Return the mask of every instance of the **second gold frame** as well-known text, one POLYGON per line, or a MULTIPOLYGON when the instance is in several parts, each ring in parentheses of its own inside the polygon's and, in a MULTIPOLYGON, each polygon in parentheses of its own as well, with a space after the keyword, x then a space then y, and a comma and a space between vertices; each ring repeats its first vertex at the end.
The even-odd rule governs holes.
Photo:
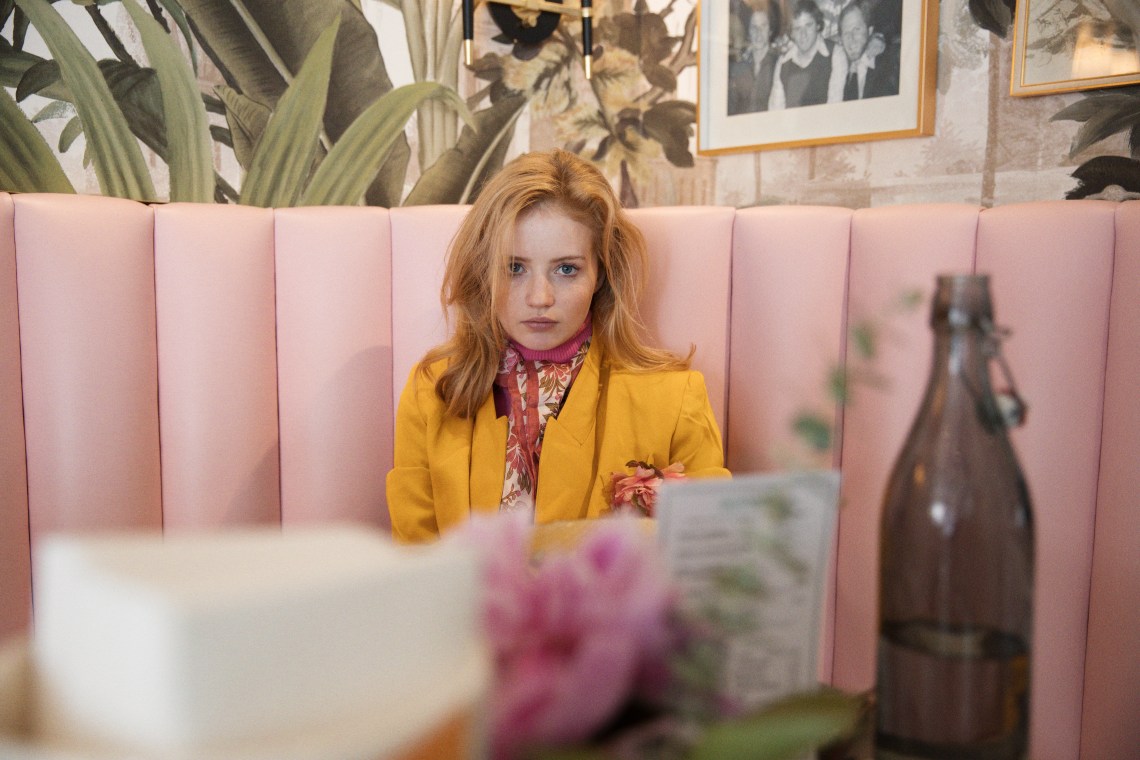
POLYGON ((1132 0, 1117 0, 1089 6, 1097 12, 1074 12, 1061 7, 1055 0, 1018 0, 1014 35, 1011 95, 1026 96, 1075 91, 1140 83, 1140 4, 1132 0))

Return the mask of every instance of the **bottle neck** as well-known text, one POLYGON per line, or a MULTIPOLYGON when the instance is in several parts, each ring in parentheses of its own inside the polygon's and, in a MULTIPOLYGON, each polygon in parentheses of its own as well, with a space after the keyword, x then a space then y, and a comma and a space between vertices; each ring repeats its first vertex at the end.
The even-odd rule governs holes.
POLYGON ((990 379, 989 362, 993 354, 994 338, 977 325, 955 325, 936 321, 934 351, 931 375, 928 390, 928 398, 932 407, 940 410, 951 406, 959 408, 973 409, 977 419, 988 432, 995 433, 1004 430, 1004 425, 990 379))

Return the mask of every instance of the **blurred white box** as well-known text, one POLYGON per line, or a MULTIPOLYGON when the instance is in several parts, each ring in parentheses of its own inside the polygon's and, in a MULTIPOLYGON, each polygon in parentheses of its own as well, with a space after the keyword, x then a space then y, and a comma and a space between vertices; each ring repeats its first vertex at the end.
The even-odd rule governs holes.
MULTIPOLYGON (((397 756, 401 748, 458 715, 475 716, 490 673, 478 618, 479 587, 474 556, 456 546, 408 548, 394 546, 386 536, 361 528, 253 529, 210 534, 50 537, 37 546, 35 631, 30 652, 31 712, 11 711, 9 724, 31 723, 33 736, 23 739, 27 752, 38 746, 71 753, 55 757, 336 758, 340 760, 397 756)), ((479 756, 478 729, 473 729, 469 756, 479 756)), ((10 666, 10 678, 22 677, 10 666)))

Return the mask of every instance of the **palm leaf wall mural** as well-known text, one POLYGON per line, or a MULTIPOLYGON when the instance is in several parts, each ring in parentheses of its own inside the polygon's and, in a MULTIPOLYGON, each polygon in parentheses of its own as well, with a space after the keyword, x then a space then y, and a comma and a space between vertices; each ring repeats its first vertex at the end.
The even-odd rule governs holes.
POLYGON ((116 0, 83 3, 116 57, 96 61, 49 0, 0 0, 0 27, 11 21, 11 39, 0 39, 0 84, 15 89, 17 102, 36 94, 51 102, 30 120, 6 92, 0 107, 6 117, 0 135, 0 178, 4 188, 73 191, 58 161, 36 129, 36 123, 75 114, 60 138, 58 148, 65 152, 80 133, 86 138, 85 163, 94 164, 102 193, 153 201, 156 193, 138 142, 149 148, 169 168, 171 200, 236 201, 257 205, 356 203, 390 206, 401 205, 410 155, 404 127, 415 113, 429 111, 436 122, 454 122, 431 147, 439 167, 409 195, 417 203, 459 202, 468 198, 475 185, 471 176, 455 174, 468 168, 482 177, 500 167, 513 123, 525 105, 526 97, 497 98, 474 117, 451 85, 424 81, 394 89, 387 75, 374 31, 353 0, 163 0, 141 7, 136 0, 121 0, 145 48, 145 63, 132 58, 103 15, 116 0), (231 187, 213 169, 213 152, 218 145, 232 150, 245 175, 239 190, 231 187), (195 65, 203 57, 221 73, 226 84, 201 92, 195 65), (52 57, 45 59, 23 49, 29 26, 47 42, 52 57))
POLYGON ((133 0, 124 0, 123 4, 137 27, 158 81, 166 130, 167 162, 170 168, 170 200, 176 201, 210 202, 214 186, 212 149, 208 118, 204 103, 198 93, 192 70, 183 64, 184 59, 177 47, 157 21, 150 16, 133 0))
POLYGON ((415 84, 393 89, 374 29, 357 0, 146 0, 0 0, 0 26, 10 29, 9 39, 0 38, 0 85, 14 89, 18 103, 37 95, 49 103, 30 119, 6 105, 19 127, 4 125, 14 149, 0 156, 0 170, 14 176, 17 166, 52 164, 40 184, 57 188, 65 177, 50 151, 27 142, 37 125, 68 118, 55 146, 61 154, 82 143, 85 164, 94 165, 102 193, 150 200, 156 196, 138 142, 168 166, 170 199, 271 204, 364 203, 383 206, 469 202, 484 180, 503 165, 520 116, 537 102, 539 118, 551 117, 569 137, 561 144, 594 160, 620 181, 628 204, 637 205, 635 183, 647 175, 648 161, 659 154, 678 167, 691 166, 695 105, 675 98, 677 73, 695 63, 695 11, 691 11, 682 37, 669 37, 663 20, 674 4, 655 14, 640 0, 628 12, 617 2, 598 18, 598 75, 588 84, 581 75, 580 39, 564 24, 548 42, 527 48, 500 38, 473 67, 478 90, 464 101, 459 95, 460 0, 381 0, 402 13, 415 84), (81 5, 112 54, 97 62, 54 8, 55 2, 81 5), (234 188, 212 166, 219 151, 231 152, 244 177, 234 188), (114 28, 128 22, 146 53, 133 55, 114 28), (30 29, 51 42, 46 59, 24 48, 30 29), (417 136, 415 163, 403 129, 414 116, 417 136))
POLYGON ((68 89, 88 141, 101 188, 105 195, 154 201, 156 195, 144 158, 121 109, 117 108, 109 87, 96 61, 72 30, 47 0, 16 0, 16 5, 40 33, 58 65, 60 79, 68 89))
POLYGON ((28 121, 13 98, 5 91, 0 88, 0 157, 9 157, 13 160, 0 159, 0 186, 22 192, 54 192, 73 193, 74 189, 48 144, 32 123, 28 121))

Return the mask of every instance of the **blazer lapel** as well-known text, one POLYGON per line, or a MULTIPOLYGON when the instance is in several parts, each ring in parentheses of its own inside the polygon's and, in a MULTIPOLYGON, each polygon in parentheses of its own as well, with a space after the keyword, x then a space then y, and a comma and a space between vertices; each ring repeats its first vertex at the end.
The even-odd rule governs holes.
POLYGON ((558 415, 547 422, 539 465, 536 511, 536 524, 586 517, 592 489, 596 480, 595 443, 595 432, 601 387, 602 351, 597 341, 592 341, 582 366, 558 415))
POLYGON ((507 417, 497 417, 493 395, 491 392, 476 414, 471 436, 470 483, 470 506, 472 512, 497 512, 502 498, 508 428, 507 417))

